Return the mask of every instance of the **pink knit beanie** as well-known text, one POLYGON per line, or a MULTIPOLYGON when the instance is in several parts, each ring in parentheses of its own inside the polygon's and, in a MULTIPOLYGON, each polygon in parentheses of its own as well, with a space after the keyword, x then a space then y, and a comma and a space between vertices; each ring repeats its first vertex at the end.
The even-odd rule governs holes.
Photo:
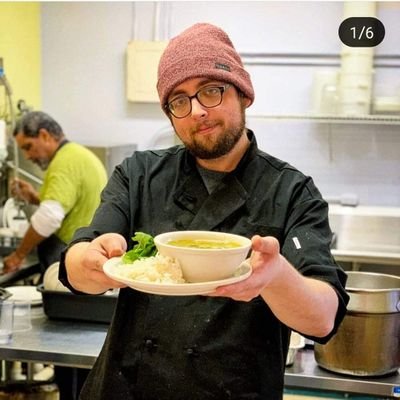
POLYGON ((166 112, 164 107, 171 92, 174 88, 187 80, 192 78, 205 77, 230 83, 236 86, 252 103, 254 99, 254 92, 249 74, 245 71, 240 57, 228 36, 224 31, 213 25, 206 23, 197 23, 170 40, 168 45, 161 57, 158 68, 158 77, 157 88, 162 109, 166 112))

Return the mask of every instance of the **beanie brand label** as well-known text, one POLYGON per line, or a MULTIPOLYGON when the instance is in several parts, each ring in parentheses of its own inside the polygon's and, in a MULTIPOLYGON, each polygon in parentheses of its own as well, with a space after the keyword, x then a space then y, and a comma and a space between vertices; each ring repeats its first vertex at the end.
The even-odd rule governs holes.
POLYGON ((229 66, 225 64, 219 63, 215 63, 215 68, 217 69, 221 69, 226 71, 231 72, 231 70, 229 66))

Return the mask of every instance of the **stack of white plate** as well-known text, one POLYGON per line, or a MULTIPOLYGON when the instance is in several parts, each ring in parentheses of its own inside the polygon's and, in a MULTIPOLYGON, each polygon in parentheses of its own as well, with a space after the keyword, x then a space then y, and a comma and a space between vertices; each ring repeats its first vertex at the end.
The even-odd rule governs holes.
POLYGON ((370 115, 373 78, 373 48, 353 48, 345 47, 342 52, 341 57, 341 70, 339 80, 339 87, 338 91, 339 103, 339 114, 346 115, 370 115))
MULTIPOLYGON (((371 110, 371 102, 373 79, 373 67, 374 49, 363 47, 350 47, 343 45, 341 56, 341 68, 338 86, 338 97, 339 101, 338 110, 339 114, 350 116, 361 116, 370 114, 371 110)), ((377 6, 376 2, 354 1, 345 1, 343 4, 343 12, 344 10, 343 20, 354 17, 376 17, 377 10, 377 6)))

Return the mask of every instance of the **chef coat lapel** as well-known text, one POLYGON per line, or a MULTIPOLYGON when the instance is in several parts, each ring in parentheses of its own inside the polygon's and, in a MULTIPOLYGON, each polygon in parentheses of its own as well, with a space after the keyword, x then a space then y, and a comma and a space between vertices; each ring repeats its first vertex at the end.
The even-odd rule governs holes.
POLYGON ((227 175, 213 193, 205 199, 196 215, 188 227, 188 229, 197 230, 211 230, 217 226, 234 212, 244 205, 248 197, 248 194, 237 178, 233 175, 227 175))
MULTIPOLYGON (((175 223, 177 229, 191 230, 211 230, 244 205, 248 197, 248 193, 237 178, 237 173, 231 173, 225 176, 215 190, 209 195, 200 175, 197 171, 193 173, 196 168, 194 158, 187 152, 182 172, 189 177, 178 187, 173 196, 176 203, 191 213, 184 213, 179 217, 175 223)), ((241 161, 237 170, 239 174, 241 169, 240 165, 247 162, 247 158, 252 155, 256 146, 255 140, 251 130, 249 136, 252 143, 251 148, 250 155, 246 155, 241 161)))
POLYGON ((208 196, 206 189, 199 175, 195 174, 188 177, 184 183, 175 191, 174 198, 175 202, 189 211, 194 214, 198 211, 202 204, 208 196))

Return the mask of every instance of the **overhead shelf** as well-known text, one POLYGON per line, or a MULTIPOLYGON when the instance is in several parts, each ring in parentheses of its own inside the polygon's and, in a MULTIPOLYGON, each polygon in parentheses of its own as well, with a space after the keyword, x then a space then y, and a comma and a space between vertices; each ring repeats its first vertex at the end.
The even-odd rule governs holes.
POLYGON ((260 115, 254 114, 255 115, 250 114, 246 117, 250 119, 275 120, 280 121, 312 121, 320 123, 349 124, 367 124, 390 125, 400 125, 400 116, 394 115, 371 115, 359 116, 337 115, 328 115, 306 114, 265 114, 260 115))

